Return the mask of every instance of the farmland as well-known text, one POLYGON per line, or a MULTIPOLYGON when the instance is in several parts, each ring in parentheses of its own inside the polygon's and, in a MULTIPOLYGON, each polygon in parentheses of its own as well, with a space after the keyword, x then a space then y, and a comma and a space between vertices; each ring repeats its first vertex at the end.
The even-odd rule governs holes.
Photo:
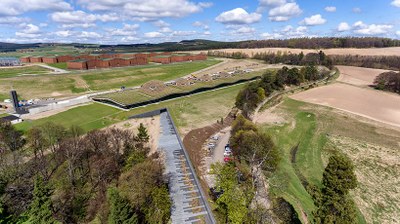
POLYGON ((293 95, 291 98, 312 103, 329 106, 362 116, 394 126, 400 126, 400 97, 396 94, 389 93, 378 91, 368 87, 379 73, 383 72, 385 70, 359 68, 344 66, 339 66, 339 68, 342 73, 338 80, 342 83, 336 83, 332 85, 320 87, 293 95))
POLYGON ((394 220, 398 220, 399 202, 400 198, 397 193, 387 194, 387 192, 398 192, 397 179, 392 177, 398 176, 398 170, 399 162, 392 156, 397 153, 400 142, 400 129, 395 130, 375 125, 368 120, 354 115, 350 116, 346 113, 335 109, 301 102, 286 98, 281 104, 270 110, 264 112, 264 116, 280 117, 279 122, 276 121, 258 124, 262 129, 273 137, 281 152, 282 160, 277 171, 271 179, 273 183, 272 193, 283 197, 293 205, 299 214, 305 213, 308 218, 312 217, 311 211, 315 208, 311 197, 302 184, 303 180, 320 187, 323 169, 331 152, 337 150, 347 154, 355 163, 359 186, 351 193, 362 215, 359 213, 359 221, 364 224, 363 215, 368 223, 390 223, 394 220), (297 153, 291 150, 298 144, 297 153), (386 191, 380 191, 381 186, 385 187, 386 191), (384 150, 384 154, 381 154, 380 150, 384 150))

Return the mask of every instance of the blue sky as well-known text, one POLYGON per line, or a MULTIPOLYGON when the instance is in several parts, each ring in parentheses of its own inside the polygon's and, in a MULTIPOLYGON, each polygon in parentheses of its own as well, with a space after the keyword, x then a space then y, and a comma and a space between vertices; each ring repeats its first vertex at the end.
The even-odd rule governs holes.
POLYGON ((178 41, 188 39, 206 39, 226 41, 231 41, 253 39, 280 39, 298 37, 329 36, 376 36, 400 39, 400 0, 276 0, 203 0, 199 1, 191 0, 40 0, 0 0, 0 41, 21 43, 34 42, 65 42, 98 43, 102 44, 153 43, 168 41, 178 41))

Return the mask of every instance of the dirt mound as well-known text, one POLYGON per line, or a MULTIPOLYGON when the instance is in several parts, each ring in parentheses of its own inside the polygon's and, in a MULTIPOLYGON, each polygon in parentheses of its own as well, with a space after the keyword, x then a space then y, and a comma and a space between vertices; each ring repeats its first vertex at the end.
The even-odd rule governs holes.
POLYGON ((152 80, 145 83, 141 86, 141 91, 147 94, 151 95, 151 94, 164 91, 166 89, 166 85, 161 81, 156 80, 152 80))

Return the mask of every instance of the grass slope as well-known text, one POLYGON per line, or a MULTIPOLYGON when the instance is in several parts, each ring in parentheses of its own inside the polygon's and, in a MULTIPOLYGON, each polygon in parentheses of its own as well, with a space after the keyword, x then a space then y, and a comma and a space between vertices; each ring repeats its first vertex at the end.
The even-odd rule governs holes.
POLYGON ((114 88, 118 88, 122 86, 138 86, 150 80, 157 80, 166 81, 180 77, 201 69, 211 66, 220 62, 219 60, 208 60, 206 61, 181 63, 166 65, 152 65, 137 67, 131 67, 102 70, 96 70, 85 72, 77 71, 66 74, 54 75, 29 76, 23 77, 3 78, 0 74, 0 94, 5 94, 12 88, 16 89, 21 96, 28 99, 32 98, 49 97, 64 97, 71 96, 87 91, 82 87, 82 82, 93 90, 108 90, 114 88), (75 80, 81 80, 79 83, 75 80))
POLYGON ((23 75, 27 75, 32 74, 36 75, 45 74, 49 72, 49 70, 45 68, 35 65, 31 66, 18 67, 10 68, 0 68, 0 78, 10 78, 23 75))
POLYGON ((81 77, 85 80, 92 90, 101 90, 117 88, 124 86, 130 87, 140 85, 148 81, 153 80, 167 81, 175 79, 199 70, 212 66, 220 62, 219 60, 207 60, 205 61, 200 61, 188 62, 164 65, 151 65, 138 67, 134 67, 95 71, 86 73, 81 77))
POLYGON ((293 205, 298 213, 304 211, 310 221, 312 217, 312 212, 315 208, 311 197, 302 185, 302 179, 317 186, 321 186, 322 173, 332 151, 340 151, 346 153, 354 163, 359 183, 358 188, 352 191, 352 195, 359 209, 358 216, 358 223, 391 223, 400 211, 399 206, 389 201, 400 202, 400 198, 395 189, 398 173, 398 166, 392 164, 399 164, 394 157, 398 152, 398 145, 400 141, 400 132, 395 130, 379 126, 366 119, 330 108, 301 102, 287 98, 272 111, 282 117, 288 122, 282 125, 270 124, 260 124, 261 128, 272 136, 281 151, 282 158, 277 171, 272 178, 272 194, 283 197, 293 205), (291 148, 298 145, 295 163, 292 163, 291 148))
POLYGON ((181 98, 144 107, 134 109, 130 111, 124 111, 98 103, 77 107, 55 115, 37 120, 31 121, 25 121, 16 125, 18 129, 25 132, 35 125, 39 125, 49 121, 51 121, 68 127, 72 125, 79 125, 86 131, 102 128, 121 121, 125 120, 130 116, 161 108, 168 107, 171 111, 172 116, 179 128, 183 133, 188 130, 206 125, 226 116, 234 105, 235 98, 239 90, 243 88, 243 84, 239 85, 217 90, 181 98))
POLYGON ((52 63, 48 64, 49 66, 61 69, 67 69, 67 63, 65 62, 61 63, 52 63))
POLYGON ((86 131, 101 128, 109 125, 116 122, 109 117, 112 115, 121 111, 115 108, 100 104, 94 103, 93 104, 82 106, 76 107, 61 113, 45 118, 37 120, 31 121, 25 121, 21 123, 16 125, 17 129, 26 132, 30 128, 34 126, 43 124, 47 122, 53 122, 57 124, 60 124, 66 127, 69 127, 73 125, 77 125, 81 127, 86 131))

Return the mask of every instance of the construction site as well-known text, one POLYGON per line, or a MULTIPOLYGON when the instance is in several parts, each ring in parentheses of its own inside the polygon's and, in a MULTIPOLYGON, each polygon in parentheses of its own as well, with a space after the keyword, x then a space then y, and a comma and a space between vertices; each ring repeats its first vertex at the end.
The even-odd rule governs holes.
POLYGON ((180 62, 191 61, 207 60, 207 56, 201 53, 199 54, 177 54, 169 52, 162 52, 160 53, 134 53, 112 54, 96 54, 74 55, 52 56, 47 56, 39 57, 41 56, 31 57, 23 57, 20 59, 22 63, 45 63, 49 64, 62 63, 67 63, 67 68, 73 70, 83 70, 107 68, 121 67, 132 66, 145 65, 151 62, 153 63, 168 64, 180 62))

